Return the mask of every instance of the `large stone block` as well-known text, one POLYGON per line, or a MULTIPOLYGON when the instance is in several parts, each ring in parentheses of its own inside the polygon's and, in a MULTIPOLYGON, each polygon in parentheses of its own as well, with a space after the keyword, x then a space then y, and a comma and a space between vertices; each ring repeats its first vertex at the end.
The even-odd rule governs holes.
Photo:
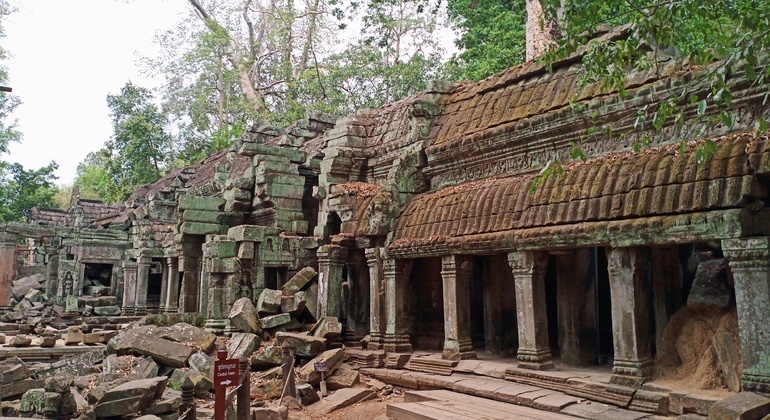
POLYGON ((341 348, 324 351, 309 362, 297 369, 297 374, 300 379, 308 383, 315 385, 319 384, 321 379, 321 373, 315 370, 315 363, 325 363, 327 371, 323 374, 328 376, 333 374, 338 367, 341 366, 344 360, 344 352, 341 348))
POLYGON ((713 404, 709 410, 708 415, 708 420, 759 420, 770 414, 770 399, 764 397, 752 392, 741 392, 724 399, 713 404))
POLYGON ((2 383, 6 384, 29 378, 31 374, 30 370, 22 360, 15 356, 9 358, 0 362, 0 370, 3 374, 3 379, 2 383))
POLYGON ((279 312, 281 307, 281 300, 282 292, 280 291, 269 289, 264 289, 260 295, 257 302, 256 308, 258 312, 262 315, 270 315, 275 314, 279 312))
POLYGON ((325 316, 318 321, 310 332, 312 335, 329 340, 335 340, 339 338, 342 332, 342 325, 336 317, 325 316))
POLYGON ((291 315, 286 313, 279 314, 261 318, 259 321, 260 328, 267 329, 273 328, 289 323, 291 320, 291 315))
POLYGON ((237 300, 232 307, 229 316, 230 324, 234 327, 243 332, 257 334, 262 333, 258 322, 259 318, 257 311, 249 298, 244 297, 237 300))
POLYGON ((305 309, 307 302, 306 296, 305 292, 300 292, 295 293, 291 296, 287 298, 283 298, 281 302, 281 312, 288 314, 295 315, 299 314, 305 309))
POLYGON ((307 285, 318 273, 311 267, 305 267, 294 275, 283 287, 282 292, 284 296, 288 296, 293 295, 297 292, 305 289, 307 285))
POLYGON ((326 347, 326 339, 312 336, 305 333, 279 332, 275 336, 277 345, 282 345, 284 341, 288 342, 293 354, 297 356, 308 357, 314 357, 323 351, 326 347))
POLYGON ((211 353, 216 343, 216 336, 213 334, 201 328, 196 327, 188 323, 180 322, 168 327, 164 327, 158 328, 156 335, 161 338, 167 339, 187 346, 196 347, 207 353, 211 353))
POLYGON ((228 348, 229 357, 236 359, 246 356, 250 356, 259 347, 261 340, 257 335, 249 333, 237 333, 232 336, 229 343, 228 348))
POLYGON ((183 234, 196 235, 223 234, 227 231, 227 226, 212 223, 190 222, 185 222, 180 225, 179 231, 183 234))
POLYGON ((242 225, 238 226, 234 226, 228 230, 227 235, 230 239, 240 242, 248 241, 251 242, 263 242, 265 237, 270 235, 274 235, 278 233, 276 229, 271 227, 251 225, 242 225))
POLYGON ((193 348, 176 342, 165 339, 155 335, 146 335, 146 332, 139 328, 135 328, 127 331, 120 342, 116 345, 115 350, 118 354, 126 354, 131 352, 142 355, 152 357, 155 361, 164 365, 176 368, 185 366, 188 358, 194 353, 193 348))
POLYGON ((62 400, 62 395, 52 392, 46 392, 45 389, 31 389, 22 395, 20 410, 22 414, 36 414, 51 418, 55 418, 59 413, 62 400))
POLYGON ((178 208, 184 210, 197 210, 220 211, 223 209, 226 201, 222 198, 218 197, 207 197, 183 195, 179 199, 178 208))
POLYGON ((251 365, 253 370, 262 370, 272 368, 280 365, 282 361, 282 350, 280 346, 276 345, 267 345, 263 347, 251 357, 251 365))
POLYGON ((210 271, 213 273, 235 273, 240 271, 240 263, 238 258, 233 257, 231 258, 212 258, 211 260, 210 271))
POLYGON ((211 381, 213 382, 213 378, 214 364, 215 363, 214 358, 200 351, 193 354, 188 360, 189 365, 192 369, 196 370, 205 376, 211 381))
POLYGON ((159 378, 145 379, 130 381, 109 390, 100 398, 94 409, 97 418, 123 416, 138 413, 144 410, 150 406, 154 400, 160 398, 165 390, 168 382, 168 378, 164 377, 159 378))

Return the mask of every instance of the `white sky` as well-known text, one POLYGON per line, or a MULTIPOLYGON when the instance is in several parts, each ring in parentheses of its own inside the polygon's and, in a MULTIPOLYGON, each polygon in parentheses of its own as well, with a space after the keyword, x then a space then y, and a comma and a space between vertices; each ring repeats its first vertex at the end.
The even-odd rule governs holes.
POLYGON ((6 18, 4 24, 6 36, 0 43, 12 56, 4 64, 8 69, 13 92, 24 102, 15 112, 23 138, 20 144, 13 144, 4 160, 21 163, 26 169, 36 169, 54 160, 59 164, 57 184, 70 184, 74 181, 77 164, 90 152, 100 149, 113 133, 105 96, 119 93, 120 88, 128 81, 151 89, 158 83, 141 76, 136 61, 137 54, 153 56, 156 49, 151 41, 157 31, 172 27, 189 6, 185 0, 9 0, 18 10, 6 18))

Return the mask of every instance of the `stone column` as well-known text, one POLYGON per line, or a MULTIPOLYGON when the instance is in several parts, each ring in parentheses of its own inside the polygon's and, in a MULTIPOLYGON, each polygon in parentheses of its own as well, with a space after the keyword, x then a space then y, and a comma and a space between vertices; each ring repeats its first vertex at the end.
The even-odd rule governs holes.
POLYGON ((145 256, 141 256, 137 262, 137 273, 135 305, 137 315, 138 314, 146 314, 147 304, 146 306, 148 284, 149 282, 149 274, 152 260, 151 257, 145 256))
POLYGON ((178 259, 170 257, 166 259, 168 268, 166 285, 167 287, 166 293, 165 308, 166 312, 177 312, 179 305, 179 274, 178 259))
POLYGON ((544 252, 522 251, 508 253, 508 261, 513 273, 516 293, 517 318, 519 339, 519 346, 517 354, 519 367, 537 370, 544 370, 553 368, 552 358, 549 345, 548 324, 546 306, 545 277, 548 260, 548 254, 544 252))
POLYGON ((383 349, 387 352, 411 352, 412 348, 409 335, 408 314, 409 309, 407 300, 411 297, 409 287, 409 277, 411 273, 412 261, 405 259, 396 260, 388 258, 383 260, 383 274, 385 282, 386 310, 386 326, 383 349))
POLYGON ((168 259, 166 259, 162 266, 163 267, 161 277, 162 275, 161 283, 160 298, 158 308, 158 312, 166 312, 167 303, 168 283, 169 280, 168 277, 170 270, 168 259))
POLYGON ((595 364, 597 355, 596 330, 596 296, 593 259, 593 249, 584 248, 574 250, 566 254, 556 255, 557 293, 557 306, 559 331, 559 345, 562 364, 574 366, 589 366, 595 364))
POLYGON ((369 271, 365 257, 365 253, 360 250, 348 250, 348 262, 347 266, 348 272, 347 318, 345 331, 346 339, 350 341, 359 341, 365 337, 369 332, 370 292, 369 271))
POLYGON ((12 283, 15 278, 16 265, 15 250, 18 237, 16 234, 5 232, 0 232, 0 308, 11 308, 13 295, 12 290, 12 283))
POLYGON ((382 259, 381 257, 384 253, 384 248, 368 248, 366 251, 367 264, 369 268, 370 291, 369 310, 369 320, 370 340, 368 346, 368 350, 381 350, 383 347, 385 312, 384 314, 385 305, 384 298, 385 288, 382 269, 382 259))
POLYGON ((123 288, 124 286, 122 312, 125 314, 132 314, 135 312, 136 300, 135 302, 136 294, 137 272, 137 265, 135 262, 127 261, 122 264, 124 275, 123 288))
POLYGON ((199 276, 199 263, 200 259, 197 257, 180 257, 180 268, 183 272, 181 295, 179 300, 180 312, 187 313, 191 313, 198 312, 199 288, 200 277, 199 276))
MULTIPOLYGON (((59 260, 58 249, 55 249, 49 245, 46 248, 47 263, 46 268, 47 281, 46 286, 46 294, 48 297, 56 302, 61 302, 61 300, 57 293, 59 284, 58 280, 59 276, 58 267, 59 269, 59 260)), ((114 291, 114 284, 113 289, 114 291)))
POLYGON ((742 391, 752 391, 764 393, 770 392, 770 253, 770 238, 765 237, 722 240, 722 249, 729 262, 729 266, 733 276, 736 300, 742 363, 743 369, 741 380, 742 391))
POLYGON ((334 245, 323 245, 317 252, 319 269, 318 316, 331 316, 339 319, 341 314, 342 278, 343 270, 347 255, 347 248, 334 245))
POLYGON ((444 310, 444 332, 445 338, 442 358, 451 360, 476 359, 476 354, 473 349, 470 328, 470 283, 473 272, 472 262, 467 256, 449 255, 442 257, 442 269, 441 273, 443 284, 444 310))
POLYGON ((649 248, 633 247, 635 248, 607 248, 614 351, 614 363, 612 371, 611 383, 628 386, 638 387, 653 376, 653 367, 650 346, 649 321, 646 282, 650 258, 649 248))

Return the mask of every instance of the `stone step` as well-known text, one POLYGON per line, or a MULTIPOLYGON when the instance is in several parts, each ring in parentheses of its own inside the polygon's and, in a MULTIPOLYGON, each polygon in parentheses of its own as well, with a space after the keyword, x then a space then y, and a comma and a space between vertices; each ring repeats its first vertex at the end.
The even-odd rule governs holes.
POLYGON ((575 417, 541 411, 526 407, 519 407, 508 404, 449 391, 439 390, 441 391, 408 391, 405 396, 405 402, 388 404, 387 409, 387 416, 396 420, 462 419, 475 420, 519 419, 530 420, 562 420, 575 419, 575 417))
POLYGON ((447 360, 443 359, 437 356, 422 356, 416 355, 411 357, 409 361, 405 366, 406 369, 414 371, 424 372, 448 376, 452 374, 453 370, 457 365, 459 361, 447 360))

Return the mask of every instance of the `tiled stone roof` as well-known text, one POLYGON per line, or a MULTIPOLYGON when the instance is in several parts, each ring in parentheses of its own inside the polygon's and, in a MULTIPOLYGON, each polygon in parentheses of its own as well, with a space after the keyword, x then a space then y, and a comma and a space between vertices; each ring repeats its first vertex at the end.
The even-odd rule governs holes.
POLYGON ((72 226, 74 220, 73 216, 65 211, 56 209, 47 209, 34 207, 30 209, 30 215, 31 223, 46 226, 72 226))
POLYGON ((508 232, 512 237, 519 230, 550 226, 690 213, 742 207, 767 195, 767 186, 758 179, 757 174, 770 172, 770 143, 765 136, 754 136, 748 133, 741 133, 716 139, 717 151, 698 167, 694 150, 680 156, 677 146, 646 150, 638 154, 628 153, 612 154, 567 168, 563 175, 551 177, 530 193, 530 186, 535 175, 492 178, 445 188, 416 198, 404 209, 396 224, 391 250, 425 247, 434 242, 451 238, 459 243, 466 237, 508 232))

